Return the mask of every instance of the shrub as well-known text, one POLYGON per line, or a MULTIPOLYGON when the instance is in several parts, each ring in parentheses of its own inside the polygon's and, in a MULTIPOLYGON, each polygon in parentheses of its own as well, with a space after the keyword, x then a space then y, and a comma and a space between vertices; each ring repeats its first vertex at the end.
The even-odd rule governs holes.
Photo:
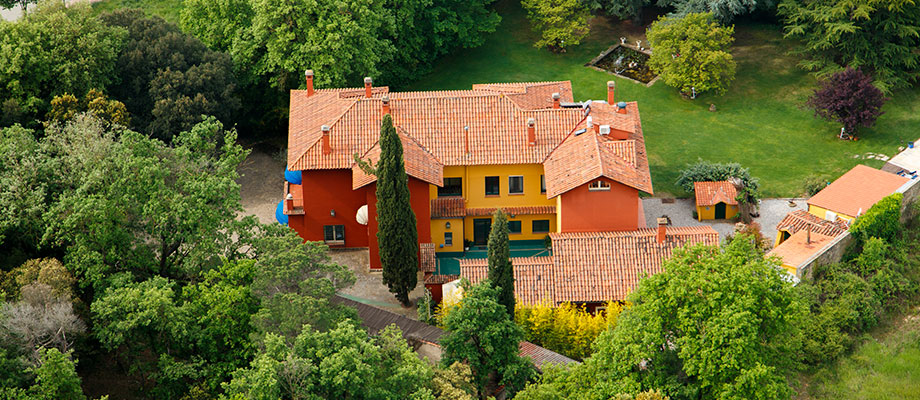
POLYGON ((900 218, 901 203, 903 196, 901 193, 895 193, 884 198, 874 205, 863 214, 856 219, 850 229, 851 232, 860 243, 865 243, 869 238, 874 237, 881 238, 892 244, 897 238, 898 234, 901 229, 900 218))
POLYGON ((523 328, 526 340, 572 358, 581 360, 587 358, 592 352, 592 344, 600 333, 614 326, 622 308, 618 303, 608 303, 606 311, 592 314, 582 306, 565 303, 555 307, 547 302, 543 302, 533 306, 524 306, 519 304, 515 311, 515 322, 523 328))
POLYGON ((827 186, 827 181, 825 178, 814 175, 809 175, 803 179, 802 186, 804 195, 809 197, 813 196, 819 192, 825 187, 827 186))
POLYGON ((717 181, 724 181, 730 178, 737 178, 741 180, 744 187, 751 188, 756 192, 759 188, 759 183, 756 178, 752 178, 748 170, 737 163, 717 163, 701 160, 694 164, 689 164, 686 168, 682 170, 676 182, 676 184, 688 192, 694 192, 694 182, 717 181))

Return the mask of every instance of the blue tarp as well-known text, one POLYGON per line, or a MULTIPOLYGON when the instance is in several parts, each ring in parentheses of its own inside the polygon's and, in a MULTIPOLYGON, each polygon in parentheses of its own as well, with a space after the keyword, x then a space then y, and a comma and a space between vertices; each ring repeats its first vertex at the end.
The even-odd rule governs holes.
POLYGON ((286 168, 285 171, 285 178, 289 183, 298 185, 302 184, 302 176, 301 171, 291 171, 286 168))
POLYGON ((287 225, 288 223, 288 216, 283 213, 283 200, 278 202, 278 206, 277 204, 275 215, 277 220, 280 224, 287 225))

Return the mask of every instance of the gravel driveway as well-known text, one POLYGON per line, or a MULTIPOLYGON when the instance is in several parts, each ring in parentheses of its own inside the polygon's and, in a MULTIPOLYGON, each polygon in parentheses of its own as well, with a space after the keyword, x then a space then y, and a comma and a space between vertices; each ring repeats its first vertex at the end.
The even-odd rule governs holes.
MULTIPOLYGON (((693 199, 676 199, 644 198, 643 202, 646 224, 649 228, 656 226, 656 218, 666 215, 670 218, 673 226, 695 226, 710 225, 717 231, 722 239, 734 231, 734 222, 730 220, 706 221, 700 222, 693 218, 692 214, 695 208, 695 203, 693 199), (673 203, 663 203, 663 200, 673 200, 673 203)), ((801 209, 807 209, 806 199, 800 198, 779 198, 775 199, 762 199, 760 209, 760 217, 753 220, 760 224, 763 235, 770 240, 771 245, 776 237, 776 226, 789 212, 801 209)))

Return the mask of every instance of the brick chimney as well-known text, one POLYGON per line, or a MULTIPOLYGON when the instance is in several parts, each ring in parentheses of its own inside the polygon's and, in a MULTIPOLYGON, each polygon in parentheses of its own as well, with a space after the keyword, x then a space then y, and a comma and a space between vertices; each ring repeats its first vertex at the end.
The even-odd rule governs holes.
POLYGON ((668 225, 668 218, 662 217, 657 219, 658 228, 657 233, 657 243, 661 243, 665 242, 667 230, 666 226, 668 225))
POLYGON ((382 100, 382 113, 385 115, 390 113, 390 105, 389 103, 390 101, 388 96, 383 96, 381 100, 382 100))
POLYGON ((309 69, 305 71, 305 76, 307 87, 307 95, 308 97, 313 95, 314 93, 314 74, 313 70, 309 69))
POLYGON ((364 79, 365 93, 365 97, 369 98, 372 97, 372 78, 370 77, 365 77, 364 79))
POLYGON ((558 109, 561 107, 560 104, 560 99, 561 97, 559 93, 552 93, 553 107, 553 109, 558 109))
POLYGON ((615 87, 616 85, 614 81, 608 81, 607 84, 607 103, 612 105, 615 101, 615 87))
POLYGON ((322 131, 322 138, 323 154, 332 154, 332 149, 330 141, 330 127, 327 125, 322 125, 321 129, 322 131))
POLYGON ((627 103, 625 102, 620 102, 616 104, 617 108, 617 113, 623 114, 627 114, 627 103))
POLYGON ((285 198, 285 205, 284 210, 287 211, 293 210, 294 206, 293 205, 293 195, 290 193, 288 193, 285 198))
POLYGON ((530 117, 527 121, 527 126, 528 144, 533 147, 536 143, 535 128, 535 119, 530 117))

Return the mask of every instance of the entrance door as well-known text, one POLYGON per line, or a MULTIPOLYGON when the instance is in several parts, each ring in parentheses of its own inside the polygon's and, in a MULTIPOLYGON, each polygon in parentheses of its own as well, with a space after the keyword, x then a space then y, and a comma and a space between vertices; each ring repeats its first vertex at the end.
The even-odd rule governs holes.
POLYGON ((725 219, 726 215, 726 204, 722 202, 715 204, 715 214, 714 218, 717 219, 725 219))
POLYGON ((491 226, 491 219, 474 219, 473 222, 474 233, 474 237, 473 244, 479 246, 483 246, 487 245, 489 235, 491 226))

